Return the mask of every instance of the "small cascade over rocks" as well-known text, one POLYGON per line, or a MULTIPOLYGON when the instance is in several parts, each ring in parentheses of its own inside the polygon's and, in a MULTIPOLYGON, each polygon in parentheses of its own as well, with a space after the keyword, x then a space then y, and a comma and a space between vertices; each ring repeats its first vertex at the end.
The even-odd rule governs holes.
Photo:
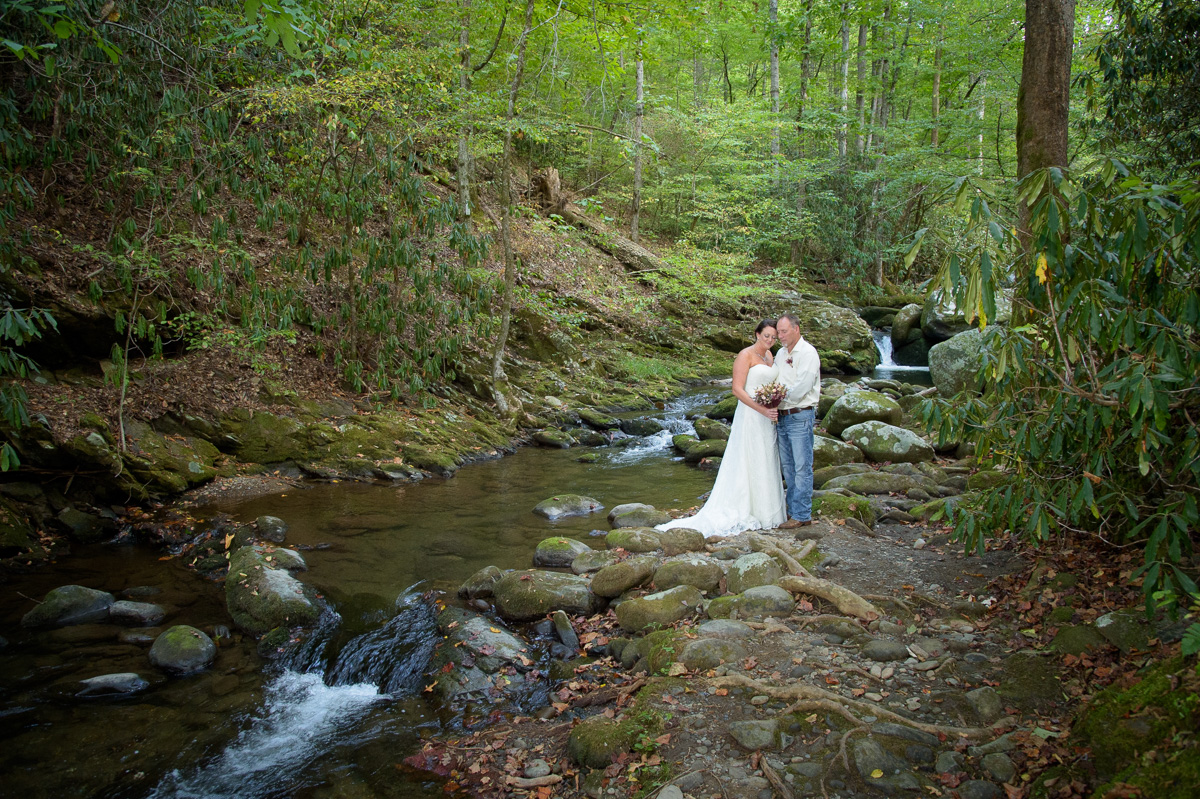
POLYGON ((896 364, 893 358, 893 344, 889 330, 883 329, 872 329, 872 335, 879 353, 880 362, 876 368, 876 374, 899 372, 929 372, 929 366, 909 366, 896 364))

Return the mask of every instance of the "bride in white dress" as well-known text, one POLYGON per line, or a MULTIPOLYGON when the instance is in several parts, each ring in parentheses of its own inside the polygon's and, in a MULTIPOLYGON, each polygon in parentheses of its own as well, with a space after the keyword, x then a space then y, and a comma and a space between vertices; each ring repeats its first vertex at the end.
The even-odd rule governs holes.
POLYGON ((656 529, 685 528, 698 530, 706 537, 728 536, 747 530, 775 528, 787 519, 775 426, 778 415, 777 410, 756 404, 752 395, 757 388, 776 379, 779 374, 770 349, 777 339, 774 322, 768 320, 757 325, 755 344, 742 350, 734 361, 732 390, 739 401, 734 416, 729 437, 716 480, 706 503, 695 515, 658 525, 656 529))

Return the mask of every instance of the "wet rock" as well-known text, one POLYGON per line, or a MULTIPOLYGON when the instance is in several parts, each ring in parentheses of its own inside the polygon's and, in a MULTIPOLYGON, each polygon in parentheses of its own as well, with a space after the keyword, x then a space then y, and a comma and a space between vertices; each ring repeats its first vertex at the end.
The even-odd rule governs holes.
POLYGON ((852 755, 857 772, 868 785, 877 786, 882 778, 871 776, 878 771, 885 777, 893 776, 897 772, 905 770, 908 765, 906 761, 886 750, 878 741, 867 738, 860 738, 855 740, 852 746, 852 755))
POLYGON ((159 605, 125 600, 118 600, 109 607, 109 617, 112 621, 122 624, 146 626, 160 623, 166 617, 166 610, 159 605))
POLYGON ((562 518, 587 515, 603 509, 603 505, 597 500, 590 497, 574 494, 555 495, 535 505, 534 512, 550 520, 562 518))
POLYGON ((990 754, 1014 751, 1017 747, 1016 743, 1012 740, 1012 734, 1008 733, 1000 736, 994 740, 984 744, 968 747, 967 754, 972 757, 983 757, 990 754))
POLYGON ((923 339, 923 335, 920 330, 920 322, 922 314, 922 305, 910 302, 895 313, 890 334, 893 352, 919 339, 923 339))
POLYGON ((580 649, 580 643, 578 637, 567 614, 561 610, 556 610, 552 615, 552 619, 556 633, 560 641, 574 653, 580 649))
POLYGON ((156 638, 161 634, 162 630, 156 627, 145 628, 125 629, 118 634, 117 640, 121 643, 139 646, 151 646, 156 638))
POLYGON ((22 618, 21 625, 26 628, 47 628, 68 626, 102 620, 108 616, 109 609, 115 600, 112 594, 78 585, 68 585, 53 589, 47 593, 42 602, 22 618))
POLYGON ((959 773, 964 771, 965 757, 963 754, 957 751, 944 751, 938 754, 934 767, 936 772, 940 774, 945 773, 959 773))
POLYGON ((82 543, 90 543, 98 541, 115 531, 116 525, 112 520, 82 511, 74 507, 66 507, 59 511, 57 515, 58 520, 70 531, 71 537, 82 543))
POLYGON ((541 567, 562 568, 570 567, 577 556, 592 549, 587 544, 573 539, 562 537, 553 537, 542 540, 537 546, 533 558, 533 565, 541 567))
POLYGON ((878 421, 868 421, 845 428, 842 434, 843 438, 863 451, 868 460, 878 462, 907 462, 911 463, 934 460, 935 454, 932 446, 917 434, 904 428, 878 421))
POLYGON ((691 464, 697 464, 706 459, 719 457, 723 456, 725 451, 727 442, 722 439, 713 439, 706 441, 701 441, 687 449, 684 454, 684 461, 691 464))
POLYGON ((567 432, 556 428, 548 428, 535 432, 531 437, 534 442, 543 447, 565 449, 570 447, 576 443, 574 438, 567 432))
POLYGON ((591 590, 599 596, 610 598, 617 597, 629 590, 650 581, 654 574, 658 562, 653 556, 640 556, 612 564, 597 571, 591 580, 591 590))
POLYGON ((706 544, 703 534, 696 530, 683 527, 675 527, 667 530, 659 531, 660 540, 664 555, 668 557, 688 552, 704 552, 706 544))
MULTIPOLYGON (((964 391, 976 393, 980 390, 979 370, 982 365, 985 331, 970 329, 931 347, 929 353, 930 376, 941 397, 950 398, 964 391)), ((995 328, 989 327, 988 334, 995 328)))
POLYGON ((699 439, 694 436, 685 434, 678 434, 672 437, 672 445, 676 452, 682 455, 692 446, 699 443, 699 439))
POLYGON ((870 727, 875 735, 895 738, 929 747, 936 747, 940 745, 940 739, 935 735, 901 724, 889 722, 876 722, 870 727))
MULTIPOLYGON (((973 323, 967 321, 962 310, 958 308, 952 296, 947 296, 942 288, 937 288, 926 297, 922 310, 921 327, 925 338, 931 342, 943 342, 964 331, 972 330, 973 323)), ((1011 290, 996 295, 996 322, 1005 323, 1011 318, 1012 308, 1011 290)))
POLYGON ((700 440, 712 440, 717 439, 724 440, 728 440, 730 432, 730 427, 721 421, 704 417, 698 417, 694 422, 697 438, 700 440))
POLYGON ((615 529, 606 535, 606 545, 608 549, 624 549, 629 552, 638 553, 645 553, 660 550, 662 546, 661 537, 659 532, 649 528, 639 527, 615 529))
POLYGON ((709 558, 698 555, 690 555, 667 561, 658 568, 653 577, 655 586, 661 590, 681 585, 690 585, 707 594, 716 592, 724 575, 724 571, 718 563, 709 558))
POLYGON ((775 749, 778 744, 778 723, 774 720, 751 720, 730 723, 727 729, 729 733, 742 748, 748 751, 757 751, 775 749))
POLYGON ((623 503, 615 506, 611 509, 607 515, 607 519, 611 523, 618 514, 637 509, 642 509, 655 510, 654 506, 642 503, 623 503))
POLYGON ((583 422, 594 429, 603 431, 619 429, 620 424, 619 420, 614 417, 591 408, 581 408, 578 411, 580 417, 583 422))
POLYGON ((592 592, 589 587, 590 580, 583 576, 538 570, 524 570, 507 573, 494 584, 493 591, 496 607, 502 618, 514 621, 525 621, 540 618, 555 610, 561 609, 572 615, 590 615, 604 606, 604 600, 592 592))
POLYGON ((1121 610, 1102 615, 1095 621, 1095 628, 1106 640, 1126 653, 1132 650, 1144 650, 1148 648, 1148 629, 1142 614, 1131 610, 1121 610))
POLYGON ((662 423, 654 419, 646 418, 638 418, 636 419, 625 419, 620 421, 620 429, 627 434, 632 436, 645 437, 654 435, 660 432, 664 429, 662 423))
POLYGON ((631 724, 618 722, 601 716, 593 716, 576 725, 571 731, 568 739, 567 750, 569 758, 578 765, 596 769, 603 769, 612 763, 615 756, 630 751, 636 737, 636 728, 631 724))
POLYGON ((899 642, 881 639, 872 639, 861 650, 862 657, 880 662, 901 661, 905 660, 910 656, 905 645, 899 642))
POLYGON ((206 633, 188 625, 178 625, 168 629, 156 639, 149 652, 150 663, 170 674, 178 676, 193 673, 207 668, 216 656, 216 646, 206 633))
POLYGON ((490 565, 480 570, 466 580, 459 588, 457 593, 460 598, 473 599, 488 597, 492 596, 494 584, 503 576, 503 572, 496 566, 490 565))
POLYGON ((695 615, 704 600, 698 589, 691 586, 679 586, 669 590, 622 602, 616 609, 618 621, 622 629, 632 632, 640 631, 652 627, 666 627, 682 619, 695 615))
POLYGON ((571 568, 574 573, 579 575, 595 572, 617 562, 617 554, 609 550, 594 550, 590 549, 578 555, 571 563, 571 568))
POLYGON ((435 652, 430 664, 430 671, 437 679, 436 691, 444 701, 456 701, 475 694, 511 693, 518 690, 523 680, 508 667, 514 666, 521 670, 530 660, 526 643, 488 618, 458 608, 447 607, 437 617, 438 627, 445 639, 435 652), (492 678, 503 670, 510 672, 502 679, 492 678))
POLYGON ((149 682, 136 673, 127 672, 102 675, 79 681, 82 688, 74 695, 81 698, 124 696, 136 694, 145 690, 150 686, 149 682))
POLYGON ((679 656, 679 661, 690 670, 702 671, 714 668, 725 663, 736 663, 744 659, 748 653, 746 647, 736 641, 718 638, 701 638, 687 642, 679 656))
POLYGON ((278 544, 284 542, 289 528, 288 524, 283 520, 277 517, 268 515, 262 515, 257 518, 255 522, 258 532, 259 537, 264 540, 278 544))
POLYGON ((1008 755, 1001 753, 992 753, 984 756, 981 760, 981 764, 991 777, 1001 783, 1010 783, 1016 778, 1017 770, 1013 762, 1008 755))
POLYGON ((610 523, 613 528, 648 528, 670 521, 671 517, 666 513, 649 506, 627 510, 611 518, 610 523))
POLYGON ((764 553, 757 552, 740 557, 730 566, 727 577, 727 586, 730 593, 739 594, 752 587, 775 584, 783 575, 783 570, 773 558, 764 553))
POLYGON ((551 766, 546 760, 539 758, 527 764, 523 772, 524 777, 530 779, 535 779, 548 776, 551 772, 551 766))
POLYGON ((823 419, 824 426, 829 434, 847 439, 842 435, 843 431, 850 427, 866 421, 877 421, 893 424, 900 423, 904 412, 895 401, 883 394, 872 391, 848 391, 833 404, 823 419))
POLYGON ((225 584, 226 604, 235 623, 244 630, 259 635, 277 627, 288 627, 314 623, 321 613, 315 591, 294 578, 288 571, 299 558, 298 553, 259 546, 247 546, 239 549, 232 556, 225 584))

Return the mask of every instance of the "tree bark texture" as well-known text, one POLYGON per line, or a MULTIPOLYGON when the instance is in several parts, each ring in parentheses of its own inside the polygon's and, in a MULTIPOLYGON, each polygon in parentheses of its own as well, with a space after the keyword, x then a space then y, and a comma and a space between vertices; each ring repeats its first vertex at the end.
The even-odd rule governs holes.
POLYGON ((771 44, 770 57, 770 89, 773 120, 771 150, 772 155, 774 183, 778 187, 780 180, 780 132, 779 117, 780 105, 779 101, 780 91, 779 48, 778 25, 778 0, 770 0, 769 12, 771 44))
POLYGON ((631 216, 630 239, 636 243, 639 237, 641 194, 643 173, 642 150, 641 146, 644 114, 644 63, 642 50, 643 42, 639 37, 637 47, 636 72, 636 100, 633 127, 634 161, 634 174, 631 207, 631 216))

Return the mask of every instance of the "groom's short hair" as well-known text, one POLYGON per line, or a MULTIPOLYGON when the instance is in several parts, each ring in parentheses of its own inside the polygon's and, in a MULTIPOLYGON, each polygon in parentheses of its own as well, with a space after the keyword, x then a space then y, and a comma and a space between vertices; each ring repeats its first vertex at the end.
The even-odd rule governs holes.
POLYGON ((778 320, 788 319, 790 323, 794 326, 799 327, 799 321, 797 317, 794 313, 790 312, 786 312, 779 315, 778 320))

